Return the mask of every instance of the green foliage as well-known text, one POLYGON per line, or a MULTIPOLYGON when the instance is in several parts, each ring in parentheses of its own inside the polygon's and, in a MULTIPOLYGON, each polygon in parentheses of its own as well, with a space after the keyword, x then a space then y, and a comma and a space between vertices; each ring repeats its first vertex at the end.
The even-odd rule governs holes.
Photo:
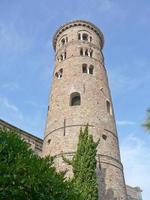
POLYGON ((79 140, 77 148, 77 151, 72 160, 73 161, 68 161, 66 158, 65 160, 67 163, 72 165, 73 169, 74 176, 72 180, 73 185, 75 190, 76 190, 79 195, 79 199, 82 200, 97 200, 98 198, 98 190, 96 176, 96 149, 99 142, 99 141, 95 143, 92 136, 88 134, 88 125, 87 125, 84 131, 80 130, 79 140))
POLYGON ((66 181, 63 174, 57 173, 53 165, 53 159, 49 157, 45 158, 41 158, 34 154, 32 150, 29 148, 28 144, 19 137, 15 132, 2 129, 0 129, 0 199, 3 200, 75 200, 77 195, 74 195, 73 190, 70 183, 66 181))
POLYGON ((143 127, 144 127, 146 131, 150 132, 150 109, 148 109, 147 112, 147 117, 146 121, 143 125, 143 127))

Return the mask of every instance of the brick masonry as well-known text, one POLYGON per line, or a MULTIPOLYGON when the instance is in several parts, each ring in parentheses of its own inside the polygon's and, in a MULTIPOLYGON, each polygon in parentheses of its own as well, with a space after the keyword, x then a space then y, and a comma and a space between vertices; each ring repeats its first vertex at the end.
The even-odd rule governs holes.
MULTIPOLYGON (((77 146, 80 127, 84 127, 88 122, 89 126, 89 133, 93 135, 96 142, 100 137, 100 142, 97 148, 97 177, 99 185, 99 194, 101 200, 127 200, 127 193, 124 178, 123 167, 121 163, 120 156, 119 145, 111 96, 104 61, 102 50, 104 43, 104 38, 102 32, 94 25, 89 22, 79 20, 77 21, 71 22, 60 27, 54 36, 53 45, 56 52, 55 61, 51 93, 49 99, 49 110, 48 110, 43 149, 43 156, 49 155, 56 155, 56 159, 55 163, 58 170, 64 170, 68 167, 63 162, 61 157, 62 151, 67 157, 71 158, 75 153, 77 146), (81 101, 81 105, 71 106, 70 103, 71 94, 75 92, 80 93, 81 101), (82 64, 93 65, 93 74, 82 73, 82 64), (93 52, 91 56, 81 55, 81 47, 84 51, 87 49, 93 52), (83 37, 84 33, 88 35, 88 42, 86 37, 80 41, 78 34, 80 33, 83 37), (58 72, 62 69, 61 77, 58 78, 58 72), (67 40, 62 44, 63 40, 61 39, 67 40), (107 106, 107 101, 109 104, 109 109, 107 106)), ((71 168, 67 175, 72 176, 71 168)))

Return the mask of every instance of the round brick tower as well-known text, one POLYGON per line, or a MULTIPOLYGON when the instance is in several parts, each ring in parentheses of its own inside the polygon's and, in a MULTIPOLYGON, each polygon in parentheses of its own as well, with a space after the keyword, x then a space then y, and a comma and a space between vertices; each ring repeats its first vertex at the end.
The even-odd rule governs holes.
POLYGON ((66 24, 60 27, 55 34, 53 40, 53 46, 56 53, 55 60, 55 65, 51 92, 49 102, 46 127, 43 150, 43 155, 56 155, 55 163, 58 170, 63 170, 67 168, 66 164, 62 160, 62 152, 66 157, 71 158, 75 153, 77 146, 80 127, 83 127, 89 124, 89 133, 93 135, 95 142, 100 138, 100 142, 97 148, 97 177, 99 185, 99 193, 100 199, 107 200, 127 200, 126 190, 124 178, 123 167, 120 160, 119 146, 113 109, 110 91, 108 83, 107 74, 104 64, 104 58, 102 53, 102 49, 104 44, 104 38, 102 33, 96 26, 89 22, 80 20, 78 20, 66 24))

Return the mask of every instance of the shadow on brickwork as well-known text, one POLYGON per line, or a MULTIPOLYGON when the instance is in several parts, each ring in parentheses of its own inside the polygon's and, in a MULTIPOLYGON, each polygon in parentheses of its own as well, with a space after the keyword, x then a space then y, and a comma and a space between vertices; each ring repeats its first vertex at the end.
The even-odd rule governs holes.
POLYGON ((110 188, 106 189, 105 177, 106 175, 106 169, 104 168, 100 169, 97 169, 97 174, 99 186, 99 199, 102 200, 117 200, 117 199, 114 195, 114 193, 112 189, 113 188, 110 188))

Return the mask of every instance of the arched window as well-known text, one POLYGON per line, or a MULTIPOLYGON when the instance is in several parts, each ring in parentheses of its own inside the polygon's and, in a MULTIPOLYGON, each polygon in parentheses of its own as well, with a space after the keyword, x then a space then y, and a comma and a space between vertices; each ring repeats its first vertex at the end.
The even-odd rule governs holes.
POLYGON ((90 57, 94 56, 93 55, 93 50, 91 50, 90 53, 90 57))
POLYGON ((89 74, 93 74, 93 72, 94 66, 92 65, 90 65, 89 70, 89 74))
POLYGON ((107 100, 106 99, 106 104, 107 112, 108 114, 112 114, 111 106, 109 101, 107 100))
POLYGON ((84 33, 82 34, 82 38, 84 41, 88 41, 88 34, 84 33))
POLYGON ((63 71, 62 67, 58 72, 55 73, 55 76, 59 79, 63 78, 62 77, 63 71))
POLYGON ((92 37, 90 35, 90 43, 92 41, 92 37))
POLYGON ((82 67, 82 71, 83 73, 87 73, 87 64, 83 64, 82 67))
POLYGON ((63 59, 63 55, 60 55, 60 59, 62 62, 63 59))
POLYGON ((70 99, 70 105, 72 106, 76 106, 81 104, 81 100, 80 93, 76 92, 75 92, 71 94, 70 99))
POLYGON ((82 34, 78 33, 78 40, 81 40, 81 35, 82 34))
POLYGON ((80 55, 83 56, 83 49, 81 47, 80 51, 80 55))
POLYGON ((65 39, 64 37, 61 41, 61 42, 62 47, 65 43, 65 39))
POLYGON ((86 49, 85 52, 85 56, 88 56, 88 49, 86 49))

